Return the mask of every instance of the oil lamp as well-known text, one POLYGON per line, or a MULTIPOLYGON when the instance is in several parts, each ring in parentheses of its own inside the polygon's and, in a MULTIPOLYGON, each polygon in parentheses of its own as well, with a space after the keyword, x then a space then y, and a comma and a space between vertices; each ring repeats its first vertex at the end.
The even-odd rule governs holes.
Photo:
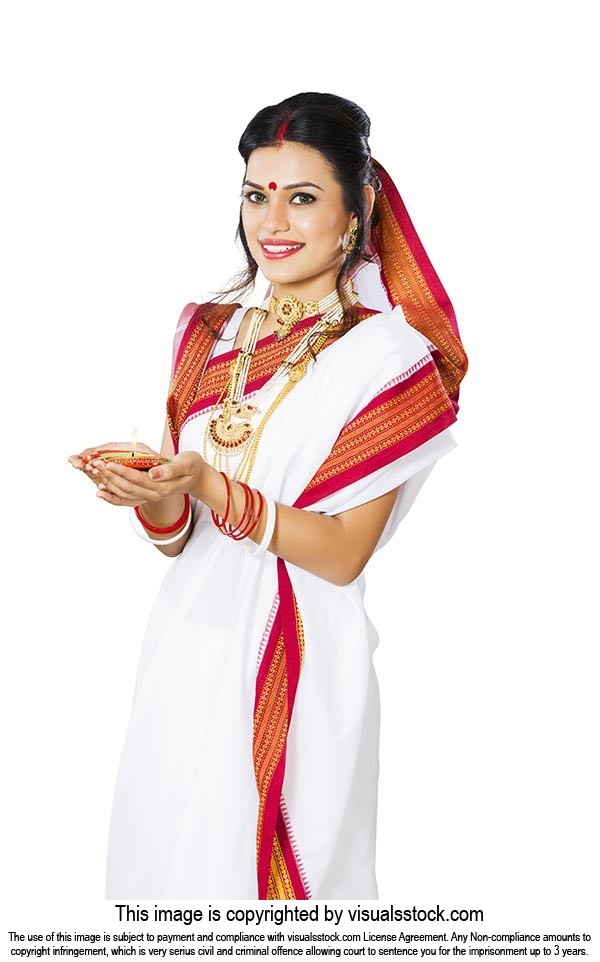
POLYGON ((111 449, 105 448, 92 452, 83 459, 86 461, 101 460, 115 463, 119 463, 138 470, 147 471, 160 464, 168 463, 169 459, 164 457, 141 452, 137 453, 137 429, 134 428, 131 446, 131 449, 111 449))

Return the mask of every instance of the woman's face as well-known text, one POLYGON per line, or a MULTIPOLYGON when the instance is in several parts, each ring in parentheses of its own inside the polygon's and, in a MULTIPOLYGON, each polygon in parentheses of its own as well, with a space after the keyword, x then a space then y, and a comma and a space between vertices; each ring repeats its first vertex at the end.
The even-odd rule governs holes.
POLYGON ((356 216, 347 212, 342 204, 342 188, 334 178, 326 161, 318 150, 285 140, 281 145, 254 149, 249 158, 242 193, 242 222, 250 250, 264 276, 275 285, 287 288, 299 284, 311 298, 321 298, 333 289, 337 272, 345 260, 343 249, 348 244, 350 228, 357 222, 356 216), (293 246, 293 252, 286 253, 287 246, 293 246))

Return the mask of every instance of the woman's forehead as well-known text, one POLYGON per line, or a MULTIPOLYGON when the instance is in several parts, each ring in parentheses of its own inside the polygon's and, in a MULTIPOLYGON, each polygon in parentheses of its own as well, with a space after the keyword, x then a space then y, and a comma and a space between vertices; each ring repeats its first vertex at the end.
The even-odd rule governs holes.
POLYGON ((331 172, 325 159, 319 151, 301 144, 285 142, 280 146, 273 146, 257 148, 250 154, 246 170, 246 178, 262 183, 261 177, 267 183, 274 181, 282 185, 295 181, 306 180, 312 180, 318 183, 324 180, 328 182, 332 180, 331 172))

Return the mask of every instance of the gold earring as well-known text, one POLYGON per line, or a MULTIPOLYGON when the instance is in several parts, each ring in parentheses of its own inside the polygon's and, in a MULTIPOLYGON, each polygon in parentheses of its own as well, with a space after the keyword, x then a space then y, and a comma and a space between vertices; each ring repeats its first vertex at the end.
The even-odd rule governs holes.
POLYGON ((345 254, 349 254, 354 252, 357 246, 358 225, 354 225, 350 232, 350 238, 348 243, 344 251, 345 254))

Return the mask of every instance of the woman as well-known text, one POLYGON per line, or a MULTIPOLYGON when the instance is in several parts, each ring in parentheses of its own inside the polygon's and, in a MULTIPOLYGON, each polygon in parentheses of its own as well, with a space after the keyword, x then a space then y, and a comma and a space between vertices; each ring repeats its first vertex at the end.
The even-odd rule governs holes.
POLYGON ((304 93, 259 111, 245 130, 238 146, 246 165, 238 233, 249 265, 237 284, 208 303, 187 305, 177 326, 162 453, 170 461, 146 473, 90 457, 92 448, 70 459, 98 483, 98 495, 112 505, 131 507, 133 527, 173 561, 152 611, 143 644, 130 721, 117 779, 109 840, 106 898, 208 898, 245 899, 376 898, 375 853, 380 698, 371 658, 379 639, 363 608, 364 567, 374 551, 389 541, 437 460, 457 445, 448 430, 457 418, 459 385, 467 366, 452 307, 422 247, 391 179, 369 153, 369 118, 356 104, 333 95, 304 93), (259 267, 272 286, 261 307, 248 309, 224 298, 251 288, 259 267))

